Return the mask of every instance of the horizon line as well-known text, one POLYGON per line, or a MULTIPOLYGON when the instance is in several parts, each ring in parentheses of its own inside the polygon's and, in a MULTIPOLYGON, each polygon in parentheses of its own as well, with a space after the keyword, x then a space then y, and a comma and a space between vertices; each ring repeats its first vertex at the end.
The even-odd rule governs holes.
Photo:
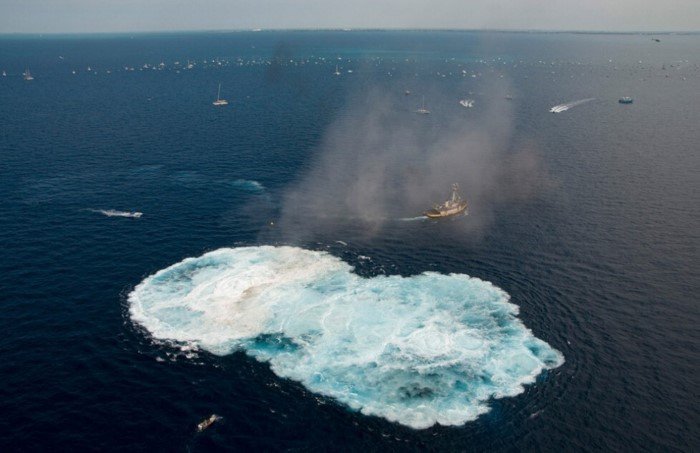
POLYGON ((595 34, 644 35, 679 35, 700 34, 700 29, 696 30, 599 30, 573 29, 558 29, 474 28, 454 28, 450 27, 440 28, 418 28, 388 27, 384 28, 370 27, 366 28, 346 27, 332 27, 306 28, 242 28, 220 29, 180 29, 113 31, 84 31, 64 32, 60 31, 44 32, 0 32, 0 36, 73 36, 96 35, 122 35, 145 34, 207 33, 276 32, 327 32, 331 31, 354 32, 389 32, 404 31, 427 32, 483 32, 510 33, 595 34))

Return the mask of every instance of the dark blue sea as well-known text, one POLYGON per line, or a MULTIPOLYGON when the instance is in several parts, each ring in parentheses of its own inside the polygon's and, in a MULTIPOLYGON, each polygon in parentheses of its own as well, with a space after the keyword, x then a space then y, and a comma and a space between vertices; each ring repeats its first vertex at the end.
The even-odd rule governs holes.
POLYGON ((5 451, 688 451, 700 451, 700 35, 368 31, 262 32, 0 37, 0 157, 0 329, 0 450, 5 451), (246 328, 256 326, 259 306, 227 305, 240 282, 256 280, 262 267, 267 279, 244 294, 270 304, 268 286, 284 277, 269 317, 290 309, 278 336, 252 334, 241 340, 238 313, 246 312, 246 328), (133 306, 140 283, 162 269, 222 248, 234 248, 223 257, 191 260, 152 280, 160 298, 138 316, 133 306), (433 222, 421 217, 422 211, 447 198, 455 181, 469 205, 469 214, 433 222), (543 365, 520 385, 475 396, 479 387, 494 389, 529 366, 523 356, 540 356, 543 365), (400 411, 425 411, 437 400, 439 411, 426 428, 400 411), (466 326, 477 329, 484 346, 464 351, 466 326), (380 361, 359 362, 357 355, 377 345, 385 345, 380 361), (355 334, 331 345, 318 339, 350 327, 355 334), (323 317, 301 308, 310 300, 327 310, 323 317), (197 424, 214 413, 222 418, 200 433, 197 424), (202 287, 175 302, 178 291, 190 291, 194 274, 202 287), (211 273, 238 271, 209 286, 211 273), (295 337, 290 326, 293 320, 309 331, 295 337), (477 399, 485 410, 464 419, 477 399), (219 85, 227 106, 213 107, 219 85), (412 382, 387 381, 388 376, 411 376, 412 382), (270 253, 287 261, 269 266, 270 253), (396 406, 383 403, 396 390, 396 406), (633 97, 632 105, 617 103, 622 96, 633 97), (311 328, 321 318, 325 331, 311 328), (27 68, 35 80, 22 80, 27 68))

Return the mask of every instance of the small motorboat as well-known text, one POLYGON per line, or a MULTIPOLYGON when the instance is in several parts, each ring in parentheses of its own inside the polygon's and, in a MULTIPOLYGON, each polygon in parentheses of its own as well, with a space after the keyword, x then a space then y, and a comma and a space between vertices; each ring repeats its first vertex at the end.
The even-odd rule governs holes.
POLYGON ((220 420, 222 417, 215 414, 212 414, 211 416, 207 418, 200 422, 197 426, 197 430, 198 432, 202 432, 213 425, 216 421, 220 420))
POLYGON ((633 98, 628 96, 627 96, 620 98, 618 102, 621 104, 632 104, 633 102, 633 98))

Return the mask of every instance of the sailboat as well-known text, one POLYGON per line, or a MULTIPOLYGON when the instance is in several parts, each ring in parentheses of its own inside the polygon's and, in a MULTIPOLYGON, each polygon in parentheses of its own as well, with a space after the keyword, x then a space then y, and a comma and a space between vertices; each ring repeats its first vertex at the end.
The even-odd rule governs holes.
POLYGON ((430 111, 425 108, 425 100, 424 95, 422 99, 422 104, 421 108, 417 109, 415 112, 415 113, 424 114, 430 114, 430 111))
POLYGON ((29 81, 34 80, 34 79, 29 70, 30 69, 26 69, 23 75, 24 80, 29 81))
POLYGON ((338 65, 336 65, 334 75, 338 76, 342 74, 339 72, 338 65))
POLYGON ((213 102, 213 105, 216 106, 223 106, 228 105, 228 101, 220 98, 221 84, 220 82, 218 89, 217 98, 217 100, 213 102))
POLYGON ((3 70, 2 75, 4 77, 6 77, 7 76, 6 71, 3 70))

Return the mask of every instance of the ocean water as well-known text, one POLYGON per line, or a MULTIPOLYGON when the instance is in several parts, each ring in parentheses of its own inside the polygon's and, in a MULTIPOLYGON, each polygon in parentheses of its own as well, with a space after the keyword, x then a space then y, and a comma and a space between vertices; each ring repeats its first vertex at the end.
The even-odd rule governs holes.
POLYGON ((650 35, 359 31, 355 32, 266 32, 0 37, 0 148, 0 299, 3 305, 0 375, 0 447, 3 451, 88 450, 310 450, 351 449, 509 451, 515 450, 696 451, 700 448, 699 377, 700 207, 700 35, 650 35), (419 217, 422 210, 448 195, 451 182, 460 182, 470 214, 436 223, 419 217), (223 418, 199 434, 196 424, 213 413, 223 418), (212 107, 219 83, 230 106, 212 107), (633 96, 633 105, 618 105, 620 96, 633 96), (473 108, 460 107, 459 99, 474 99, 473 108), (414 114, 424 102, 431 115, 414 114), (36 80, 21 80, 28 67, 36 80))

